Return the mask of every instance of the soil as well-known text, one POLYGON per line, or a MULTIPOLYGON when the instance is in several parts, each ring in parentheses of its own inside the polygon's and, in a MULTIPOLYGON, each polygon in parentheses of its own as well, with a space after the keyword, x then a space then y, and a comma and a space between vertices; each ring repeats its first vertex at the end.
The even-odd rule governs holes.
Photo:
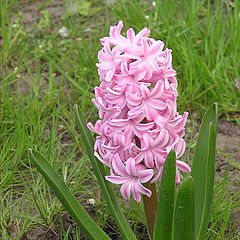
MULTIPOLYGON (((238 192, 238 200, 240 200, 240 186, 239 182, 240 176, 240 127, 235 124, 236 123, 231 122, 227 122, 222 120, 219 124, 218 130, 217 143, 217 155, 216 162, 217 160, 216 177, 216 181, 221 181, 222 177, 226 174, 226 168, 228 175, 228 180, 232 182, 230 192, 233 194, 238 192), (223 153, 225 154, 218 154, 223 153)), ((240 212, 233 212, 231 218, 232 216, 232 223, 234 228, 240 236, 240 212)))
POLYGON ((31 30, 34 24, 38 23, 42 15, 42 13, 41 13, 43 10, 48 12, 51 19, 54 23, 59 23, 61 22, 61 18, 63 15, 65 11, 64 0, 55 0, 50 2, 50 0, 46 7, 43 3, 47 1, 45 0, 37 0, 39 1, 33 0, 22 0, 20 1, 21 7, 17 6, 15 7, 17 7, 16 11, 19 12, 19 9, 21 9, 20 11, 23 18, 22 20, 24 25, 27 30, 31 30))
MULTIPOLYGON (((239 175, 239 170, 238 172, 237 166, 238 164, 238 169, 240 166, 240 127, 238 126, 233 122, 229 122, 222 120, 219 124, 218 130, 217 143, 217 148, 219 152, 223 152, 230 157, 229 158, 230 166, 229 171, 232 179, 239 175)), ((228 162, 228 158, 226 157, 219 157, 218 154, 217 169, 216 168, 217 174, 218 176, 222 176, 223 173, 226 166, 228 162)), ((221 156, 223 156, 222 153, 221 156)))

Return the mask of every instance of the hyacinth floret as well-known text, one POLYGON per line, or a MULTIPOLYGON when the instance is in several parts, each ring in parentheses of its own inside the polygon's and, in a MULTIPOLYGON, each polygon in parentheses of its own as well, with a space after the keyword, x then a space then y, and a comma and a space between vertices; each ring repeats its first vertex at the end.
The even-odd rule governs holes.
MULTIPOLYGON (((105 177, 110 182, 121 185, 120 192, 125 199, 129 200, 131 194, 138 203, 141 199, 141 194, 151 197, 151 191, 143 185, 150 181, 152 184, 160 179, 166 157, 171 150, 175 150, 178 159, 182 156, 185 150, 185 142, 183 138, 185 133, 185 126, 188 115, 187 111, 181 116, 177 111, 177 99, 178 95, 177 88, 176 72, 172 67, 172 57, 170 49, 164 49, 164 42, 149 37, 150 32, 146 27, 136 35, 132 28, 128 29, 126 33, 126 37, 121 34, 123 24, 121 20, 117 25, 110 28, 109 36, 101 39, 102 48, 98 54, 99 63, 97 65, 100 78, 100 86, 95 88, 95 97, 92 101, 99 110, 99 117, 102 119, 97 121, 95 125, 88 123, 88 127, 97 134, 94 150, 95 156, 104 164, 110 168, 110 175, 105 177)), ((176 166, 176 183, 180 183, 180 174, 179 170, 189 173, 191 170, 187 164, 177 159, 176 166)))

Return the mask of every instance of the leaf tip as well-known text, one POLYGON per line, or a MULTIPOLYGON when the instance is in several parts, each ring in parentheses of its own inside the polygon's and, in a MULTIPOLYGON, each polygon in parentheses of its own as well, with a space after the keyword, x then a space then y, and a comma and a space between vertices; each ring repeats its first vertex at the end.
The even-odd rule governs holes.
POLYGON ((174 149, 173 149, 169 152, 169 156, 172 156, 176 158, 176 153, 174 149))

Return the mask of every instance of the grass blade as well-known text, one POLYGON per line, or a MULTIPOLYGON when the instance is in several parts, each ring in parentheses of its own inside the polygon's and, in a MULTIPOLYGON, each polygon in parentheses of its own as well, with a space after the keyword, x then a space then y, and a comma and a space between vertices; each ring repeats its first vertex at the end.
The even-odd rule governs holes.
POLYGON ((106 174, 106 172, 102 163, 96 160, 96 159, 93 153, 93 146, 94 140, 88 129, 87 129, 85 120, 82 114, 78 109, 77 105, 74 106, 75 112, 76 118, 81 135, 81 137, 86 149, 86 151, 90 160, 96 177, 103 193, 105 199, 107 203, 111 214, 114 220, 117 225, 123 240, 132 240, 136 239, 136 237, 132 231, 129 224, 126 220, 120 209, 115 197, 115 195, 109 182, 106 181, 104 177, 106 174))
POLYGON ((181 184, 178 192, 176 204, 175 209, 175 213, 174 232, 174 240, 194 240, 195 238, 195 204, 194 183, 192 177, 189 177, 181 184))
POLYGON ((195 203, 195 215, 196 239, 199 240, 204 239, 206 233, 210 211, 213 193, 214 182, 215 168, 215 151, 216 145, 217 123, 217 105, 215 102, 207 111, 204 116, 201 126, 198 138, 192 166, 192 170, 191 174, 193 177, 195 185, 195 194, 196 198, 195 203))
POLYGON ((61 203, 85 233, 90 239, 98 240, 99 239, 104 240, 111 239, 107 235, 94 221, 85 210, 79 203, 70 190, 64 182, 57 173, 48 162, 41 154, 36 151, 29 149, 29 155, 31 160, 45 179, 56 195, 61 203))
POLYGON ((161 180, 160 188, 160 192, 157 211, 155 224, 154 231, 154 240, 171 240, 172 238, 173 215, 174 213, 175 192, 176 167, 176 156, 174 151, 171 151, 168 156, 165 163, 163 173, 161 180))

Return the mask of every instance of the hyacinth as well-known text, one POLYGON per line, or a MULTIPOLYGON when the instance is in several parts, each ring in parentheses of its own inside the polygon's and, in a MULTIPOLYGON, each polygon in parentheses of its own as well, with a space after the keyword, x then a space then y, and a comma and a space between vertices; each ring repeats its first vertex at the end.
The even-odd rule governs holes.
MULTIPOLYGON (((131 193, 138 203, 141 199, 141 194, 151 197, 151 191, 143 185, 150 181, 152 184, 160 179, 166 157, 173 148, 178 159, 182 156, 185 150, 185 142, 183 138, 185 132, 184 128, 187 120, 188 113, 186 112, 181 116, 177 111, 176 102, 178 94, 177 87, 176 73, 172 66, 172 57, 170 49, 164 49, 164 42, 148 37, 151 32, 146 28, 142 29, 137 35, 132 28, 127 30, 125 38, 121 33, 124 24, 120 21, 117 26, 111 26, 109 36, 99 40, 103 47, 98 54, 99 63, 97 65, 100 78, 100 86, 95 88, 95 97, 92 101, 99 110, 99 117, 102 119, 97 121, 95 125, 88 123, 88 127, 94 132, 98 134, 94 148, 95 156, 104 164, 110 168, 110 176, 104 177, 110 182, 121 185, 120 191, 123 197, 129 201, 131 193)), ((176 182, 180 183, 180 174, 179 170, 189 173, 191 168, 184 162, 177 160, 176 165, 176 182)))

